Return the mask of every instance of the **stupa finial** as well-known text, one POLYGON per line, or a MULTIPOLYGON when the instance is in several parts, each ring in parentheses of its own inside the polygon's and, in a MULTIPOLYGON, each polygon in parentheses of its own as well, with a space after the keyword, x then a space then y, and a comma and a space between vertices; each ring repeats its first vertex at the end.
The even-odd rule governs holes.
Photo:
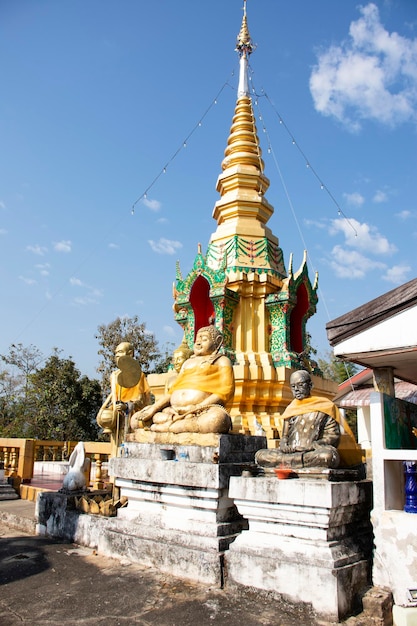
POLYGON ((247 23, 246 6, 246 0, 244 0, 243 13, 244 11, 241 28, 239 33, 237 37, 236 49, 240 56, 249 56, 253 52, 254 48, 250 35, 247 23))
POLYGON ((239 85, 238 86, 238 97, 246 96, 250 96, 248 76, 248 58, 255 48, 252 42, 247 23, 246 6, 246 0, 244 0, 243 12, 244 12, 240 31, 237 37, 236 50, 240 57, 239 85))

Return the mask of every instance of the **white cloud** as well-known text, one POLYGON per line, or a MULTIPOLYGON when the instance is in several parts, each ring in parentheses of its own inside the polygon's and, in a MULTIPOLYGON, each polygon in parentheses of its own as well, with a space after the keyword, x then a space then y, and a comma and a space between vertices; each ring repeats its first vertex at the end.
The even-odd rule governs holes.
POLYGON ((391 282, 398 285, 406 282, 408 273, 411 271, 411 267, 407 265, 394 265, 393 267, 389 268, 386 272, 382 277, 385 281, 391 282))
POLYGON ((332 249, 330 264, 336 275, 340 278, 360 279, 365 277, 368 272, 375 269, 384 269, 387 267, 383 263, 369 259, 359 252, 355 250, 347 250, 338 245, 337 245, 332 249))
POLYGON ((50 268, 50 264, 48 263, 44 263, 46 264, 36 264, 36 269, 38 269, 41 275, 46 276, 48 276, 50 272, 49 273, 50 268))
POLYGON ((162 217, 157 219, 157 223, 163 224, 168 223, 168 219, 164 217, 162 217))
POLYGON ((307 219, 304 219, 304 222, 305 226, 310 227, 315 227, 321 229, 327 228, 328 226, 327 222, 323 220, 323 221, 307 219))
POLYGON ((81 306, 86 306, 92 304, 97 304, 98 300, 95 298, 91 296, 87 295, 88 296, 74 298, 73 303, 74 305, 81 306))
POLYGON ((400 220, 404 221, 411 217, 411 211, 407 210, 403 210, 398 213, 397 213, 394 215, 400 219, 400 220))
POLYGON ((71 277, 69 283, 70 281, 71 286, 84 286, 84 285, 80 279, 73 277, 71 277))
POLYGON ((77 296, 72 300, 72 304, 79 306, 84 306, 98 303, 102 296, 102 292, 100 289, 94 288, 88 285, 79 279, 75 277, 71 277, 69 281, 71 286, 76 287, 83 288, 87 293, 83 296, 77 296))
POLYGON ((170 255, 174 254, 178 249, 182 248, 182 243, 178 241, 166 239, 167 238, 161 238, 156 242, 152 240, 148 240, 148 242, 151 246, 152 250, 160 254, 170 254, 170 255))
POLYGON ((164 333, 167 335, 171 337, 175 337, 176 334, 175 331, 172 326, 168 325, 164 325, 163 328, 164 333))
POLYGON ((5 209, 6 207, 5 203, 2 201, 0 201, 0 209, 5 209))
POLYGON ((151 210, 155 212, 157 212, 161 209, 162 203, 154 199, 142 198, 142 203, 151 210))
POLYGON ((21 281, 28 285, 36 285, 37 283, 38 282, 34 279, 28 278, 21 275, 20 274, 19 279, 21 281))
POLYGON ((111 249, 119 249, 119 245, 114 243, 109 243, 108 247, 111 249))
POLYGON ((71 241, 67 240, 62 240, 62 241, 54 243, 54 250, 58 252, 62 252, 67 253, 71 252, 71 248, 72 244, 71 241))
POLYGON ((4 235, 7 234, 8 231, 6 229, 0 228, 0 235, 4 235))
POLYGON ((386 237, 380 234, 377 228, 371 225, 365 223, 361 223, 353 218, 345 219, 339 218, 332 221, 329 231, 331 235, 335 235, 341 232, 345 237, 345 241, 346 245, 374 254, 381 255, 388 255, 392 254, 396 251, 396 247, 388 241, 386 237))
POLYGON ((403 122, 417 120, 417 40, 404 37, 395 32, 389 33, 381 23, 378 8, 373 2, 359 8, 362 17, 351 23, 347 40, 318 53, 318 63, 313 69, 310 79, 310 89, 316 110, 326 116, 332 116, 354 131, 359 131, 362 119, 375 120, 387 125, 394 126, 403 122))
POLYGON ((362 194, 358 192, 354 192, 352 193, 345 193, 343 194, 348 204, 352 206, 359 207, 363 205, 365 200, 365 199, 362 194))
POLYGON ((373 202, 379 204, 379 203, 383 203, 388 201, 388 194, 385 192, 381 190, 377 190, 374 195, 372 199, 373 202))
POLYGON ((29 245, 25 248, 29 251, 37 255, 42 256, 43 256, 47 253, 48 249, 45 247, 38 244, 34 245, 29 245))

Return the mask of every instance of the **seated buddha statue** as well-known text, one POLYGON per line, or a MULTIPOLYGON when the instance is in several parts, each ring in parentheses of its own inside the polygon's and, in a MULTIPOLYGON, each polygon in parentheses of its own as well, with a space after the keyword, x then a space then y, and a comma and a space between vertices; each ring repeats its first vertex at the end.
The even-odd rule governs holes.
POLYGON ((153 405, 146 407, 134 415, 131 422, 132 428, 137 428, 141 421, 145 425, 150 424, 150 430, 156 432, 183 433, 227 433, 232 427, 231 419, 224 407, 234 394, 234 377, 232 364, 228 357, 218 353, 223 341, 222 334, 213 325, 198 329, 193 350, 194 354, 184 362, 176 379, 168 392, 153 405))

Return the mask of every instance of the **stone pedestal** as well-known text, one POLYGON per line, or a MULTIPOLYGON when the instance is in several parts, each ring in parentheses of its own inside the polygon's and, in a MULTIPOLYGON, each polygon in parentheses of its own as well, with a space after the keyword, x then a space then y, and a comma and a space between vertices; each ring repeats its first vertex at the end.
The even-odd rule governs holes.
POLYGON ((231 546, 225 557, 228 585, 238 584, 258 588, 282 595, 292 602, 310 603, 319 614, 330 620, 339 620, 353 612, 370 582, 372 543, 372 528, 370 522, 370 511, 372 504, 372 485, 370 481, 348 482, 329 482, 325 480, 278 480, 274 477, 231 477, 229 495, 234 501, 239 511, 249 522, 249 528, 243 531, 231 546))
POLYGON ((161 443, 143 443, 127 442, 123 448, 124 456, 110 460, 109 470, 122 497, 127 496, 128 506, 118 511, 117 517, 110 520, 99 539, 98 552, 113 557, 125 557, 132 561, 153 567, 179 577, 222 586, 223 582, 223 555, 236 537, 247 525, 246 520, 240 515, 228 493, 230 476, 240 476, 243 471, 254 467, 254 455, 257 450, 266 446, 266 438, 235 435, 210 435, 210 445, 188 445, 174 444, 172 437, 161 443))

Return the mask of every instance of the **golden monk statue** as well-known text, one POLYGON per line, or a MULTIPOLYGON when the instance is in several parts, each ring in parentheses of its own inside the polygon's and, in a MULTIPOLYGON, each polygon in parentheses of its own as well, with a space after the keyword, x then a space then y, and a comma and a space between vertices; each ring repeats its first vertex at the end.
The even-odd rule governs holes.
POLYGON ((97 423, 103 428, 105 433, 112 433, 112 443, 119 444, 122 432, 127 433, 130 417, 137 411, 150 404, 151 400, 150 389, 145 376, 138 361, 134 357, 133 345, 128 342, 122 342, 115 348, 115 361, 118 369, 111 374, 110 379, 111 391, 102 406, 97 416, 97 423))
POLYGON ((177 378, 183 364, 186 360, 192 356, 193 352, 188 346, 186 342, 184 337, 181 344, 174 350, 172 359, 172 363, 174 370, 167 380, 165 386, 165 393, 168 394, 172 386, 177 378))
MULTIPOLYGON (((311 395, 312 383, 309 371, 301 370, 293 373, 290 379, 290 385, 294 398, 282 415, 283 419, 283 428, 279 448, 258 450, 255 457, 257 464, 266 468, 277 467, 281 465, 300 468, 307 467, 316 467, 337 468, 340 463, 340 456, 337 448, 339 444, 341 434, 340 425, 341 417, 337 406, 327 398, 311 395)), ((343 427, 346 432, 353 437, 348 425, 344 423, 343 427)))
POLYGON ((193 356, 184 362, 178 375, 170 389, 170 393, 166 394, 153 405, 143 409, 133 416, 131 424, 133 428, 137 428, 140 420, 145 424, 153 419, 150 429, 157 432, 181 433, 185 432, 196 433, 228 433, 232 425, 231 419, 224 407, 234 394, 234 377, 232 364, 226 356, 218 354, 223 340, 222 334, 213 326, 199 328, 195 341, 193 356))

